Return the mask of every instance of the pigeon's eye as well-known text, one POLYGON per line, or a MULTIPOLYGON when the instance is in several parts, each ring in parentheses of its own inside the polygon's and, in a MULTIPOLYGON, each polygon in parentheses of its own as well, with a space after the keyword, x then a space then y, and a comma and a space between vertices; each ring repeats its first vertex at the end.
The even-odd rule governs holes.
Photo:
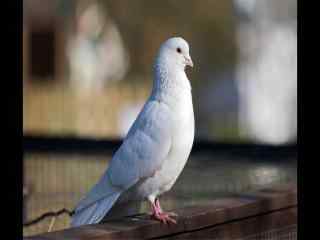
POLYGON ((177 47, 179 48, 176 49, 178 53, 181 53, 181 48, 177 47))

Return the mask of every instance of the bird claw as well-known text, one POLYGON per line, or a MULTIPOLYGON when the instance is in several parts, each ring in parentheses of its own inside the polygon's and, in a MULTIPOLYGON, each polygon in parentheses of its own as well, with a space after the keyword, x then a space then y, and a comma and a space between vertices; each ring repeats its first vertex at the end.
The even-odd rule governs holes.
POLYGON ((150 214, 151 218, 152 218, 161 222, 162 223, 166 224, 170 223, 177 224, 177 221, 173 218, 171 217, 175 217, 179 216, 175 213, 173 212, 164 212, 161 207, 160 204, 158 197, 157 199, 155 199, 154 203, 151 203, 152 210, 152 214, 150 214))
POLYGON ((178 215, 172 212, 161 212, 163 213, 152 214, 151 217, 156 220, 160 221, 162 223, 167 224, 174 223, 172 224, 177 224, 177 221, 173 218, 171 217, 175 217, 178 216, 178 215))

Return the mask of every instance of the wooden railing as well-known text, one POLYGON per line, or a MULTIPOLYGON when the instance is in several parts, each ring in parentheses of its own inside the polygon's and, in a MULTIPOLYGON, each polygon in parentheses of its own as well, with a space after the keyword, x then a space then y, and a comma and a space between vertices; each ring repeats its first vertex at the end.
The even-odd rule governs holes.
POLYGON ((29 240, 40 240, 67 239, 74 240, 130 239, 210 239, 255 239, 259 238, 268 239, 272 234, 279 238, 279 235, 285 236, 285 239, 296 239, 297 223, 297 188, 295 184, 290 185, 279 185, 258 190, 254 192, 232 196, 227 198, 213 200, 209 205, 203 206, 194 206, 174 210, 179 215, 177 225, 165 225, 148 219, 147 215, 142 215, 124 218, 100 224, 88 225, 39 235, 25 238, 29 240))

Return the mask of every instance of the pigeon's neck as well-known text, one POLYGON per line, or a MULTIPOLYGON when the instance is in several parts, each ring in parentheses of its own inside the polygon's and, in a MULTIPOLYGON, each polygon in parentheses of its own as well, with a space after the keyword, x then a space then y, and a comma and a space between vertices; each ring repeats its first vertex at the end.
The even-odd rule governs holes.
POLYGON ((164 63, 166 62, 157 61, 154 66, 154 78, 153 89, 152 93, 154 94, 167 95, 171 95, 177 97, 186 93, 191 93, 191 86, 183 68, 168 64, 164 63))

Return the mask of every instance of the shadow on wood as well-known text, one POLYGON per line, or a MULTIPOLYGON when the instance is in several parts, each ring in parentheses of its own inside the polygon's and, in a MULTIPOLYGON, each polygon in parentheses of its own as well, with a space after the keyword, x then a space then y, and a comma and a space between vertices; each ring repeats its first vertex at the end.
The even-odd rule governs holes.
POLYGON ((165 225, 148 219, 146 215, 133 216, 99 224, 90 225, 53 232, 25 238, 27 240, 79 239, 91 240, 114 239, 193 239, 201 238, 220 239, 234 239, 236 238, 255 239, 255 236, 263 236, 263 234, 285 235, 289 240, 288 236, 296 236, 297 222, 297 186, 293 184, 291 185, 279 185, 259 190, 251 193, 236 195, 228 198, 213 200, 210 205, 202 206, 193 206, 174 210, 179 216, 177 225, 165 225))

